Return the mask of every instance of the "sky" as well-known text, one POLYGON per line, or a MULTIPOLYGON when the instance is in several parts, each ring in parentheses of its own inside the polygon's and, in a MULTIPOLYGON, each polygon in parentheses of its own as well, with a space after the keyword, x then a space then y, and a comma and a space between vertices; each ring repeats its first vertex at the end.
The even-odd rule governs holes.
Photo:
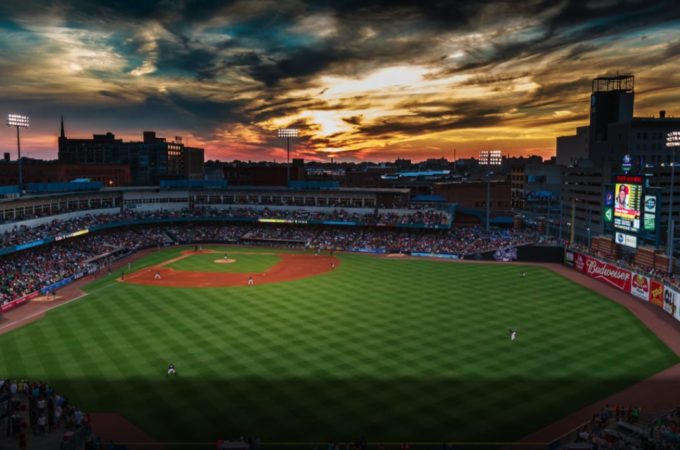
MULTIPOLYGON (((24 156, 56 159, 60 115, 64 116, 67 136, 84 138, 109 131, 124 139, 140 140, 143 130, 154 130, 166 138, 182 137, 185 144, 206 148, 206 159, 285 160, 285 142, 277 137, 278 128, 297 127, 301 136, 293 142, 293 155, 310 160, 377 160, 470 157, 482 150, 499 149, 509 155, 554 155, 556 136, 573 134, 576 126, 586 125, 591 78, 628 72, 636 75, 636 116, 650 116, 665 108, 669 115, 680 116, 680 9, 675 1, 551 0, 499 1, 428 1, 176 0, 48 0, 3 0, 0 4, 0 113, 18 112, 31 116, 31 127, 21 135, 24 156)), ((15 130, 2 127, 0 150, 16 153, 15 130)))

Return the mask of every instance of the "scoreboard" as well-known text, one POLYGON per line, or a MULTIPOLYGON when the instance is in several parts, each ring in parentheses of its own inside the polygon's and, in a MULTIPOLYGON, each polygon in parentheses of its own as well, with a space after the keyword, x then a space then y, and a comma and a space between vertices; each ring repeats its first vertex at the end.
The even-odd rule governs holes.
POLYGON ((606 190, 603 205, 603 215, 605 227, 610 226, 609 230, 615 232, 615 243, 634 248, 638 245, 639 239, 658 242, 659 236, 657 226, 658 220, 657 216, 658 212, 656 205, 658 193, 654 189, 646 188, 643 175, 617 175, 614 180, 614 184, 606 190))
POLYGON ((640 230, 641 202, 641 196, 642 186, 639 184, 625 183, 615 183, 614 210, 614 226, 619 229, 636 232, 640 230))

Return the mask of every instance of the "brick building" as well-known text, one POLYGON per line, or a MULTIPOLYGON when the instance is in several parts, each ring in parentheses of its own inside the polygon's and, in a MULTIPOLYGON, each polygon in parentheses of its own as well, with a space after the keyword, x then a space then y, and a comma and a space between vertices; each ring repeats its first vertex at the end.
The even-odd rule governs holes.
MULTIPOLYGON (((69 182, 79 178, 84 178, 102 182, 104 186, 113 187, 129 185, 132 181, 130 167, 125 164, 69 164, 56 161, 43 161, 23 159, 23 183, 44 183, 69 182)), ((18 169, 16 161, 0 163, 0 185, 18 185, 18 169)))

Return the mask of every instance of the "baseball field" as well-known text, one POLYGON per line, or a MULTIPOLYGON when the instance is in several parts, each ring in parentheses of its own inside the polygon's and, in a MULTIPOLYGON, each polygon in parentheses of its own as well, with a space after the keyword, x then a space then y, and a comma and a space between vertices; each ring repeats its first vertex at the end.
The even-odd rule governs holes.
POLYGON ((259 436, 266 441, 321 441, 350 439, 361 436, 374 441, 512 441, 678 362, 678 358, 626 309, 544 268, 496 264, 467 264, 346 254, 318 256, 277 249, 208 247, 193 255, 193 247, 161 250, 135 262, 123 281, 118 271, 86 286, 87 296, 51 311, 42 319, 0 336, 0 372, 5 376, 48 381, 86 411, 119 413, 159 441, 213 441, 220 437, 259 436), (169 362, 176 364, 178 376, 166 377, 169 362), (517 341, 511 342, 508 329, 518 330, 517 341), (192 280, 205 287, 185 286, 186 280, 192 280))

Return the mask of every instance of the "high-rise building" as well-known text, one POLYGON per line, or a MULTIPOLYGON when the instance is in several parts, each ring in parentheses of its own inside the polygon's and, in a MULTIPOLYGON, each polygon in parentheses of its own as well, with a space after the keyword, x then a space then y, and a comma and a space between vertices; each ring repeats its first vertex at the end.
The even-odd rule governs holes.
POLYGON ((577 127, 575 135, 563 136, 557 137, 556 146, 556 164, 563 166, 573 166, 579 159, 588 159, 589 139, 589 126, 577 127))
POLYGON ((565 226, 563 237, 568 239, 572 226, 574 230, 574 236, 576 240, 585 243, 588 235, 596 236, 603 233, 604 229, 602 217, 602 200, 604 196, 604 191, 612 176, 611 166, 594 164, 590 161, 582 161, 577 165, 565 169, 563 174, 561 199, 562 205, 562 221, 565 226))
POLYGON ((132 184, 141 185, 149 185, 158 184, 161 179, 202 179, 204 167, 204 153, 203 149, 184 146, 180 139, 169 142, 164 138, 157 137, 154 131, 144 131, 142 142, 125 142, 121 139, 117 139, 114 134, 110 132, 99 135, 95 134, 92 139, 73 139, 66 136, 62 117, 58 157, 60 162, 71 164, 124 164, 129 165, 132 178, 132 184))
POLYGON ((672 156, 666 145, 666 137, 670 131, 680 131, 680 118, 672 117, 667 117, 665 111, 660 111, 658 117, 634 117, 630 122, 616 123, 610 124, 608 128, 608 139, 605 143, 607 154, 611 156, 611 160, 615 165, 619 164, 624 155, 630 155, 634 165, 638 167, 651 166, 658 166, 670 164, 672 156))
POLYGON ((609 138, 609 125, 615 123, 628 123, 633 119, 634 99, 634 77, 630 75, 619 75, 611 77, 598 77, 592 81, 592 90, 590 102, 589 147, 590 159, 596 162, 611 161, 613 157, 607 151, 606 144, 609 138))

